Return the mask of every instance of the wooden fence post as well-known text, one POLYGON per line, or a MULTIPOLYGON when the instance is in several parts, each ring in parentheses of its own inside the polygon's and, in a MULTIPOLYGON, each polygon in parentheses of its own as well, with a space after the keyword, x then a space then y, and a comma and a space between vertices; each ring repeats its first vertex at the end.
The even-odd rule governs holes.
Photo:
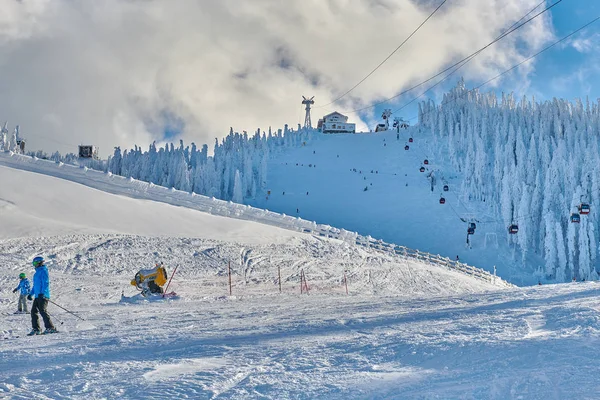
POLYGON ((282 288, 281 277, 280 265, 278 265, 278 278, 279 286, 279 290, 280 294, 282 292, 282 288))
POLYGON ((346 293, 346 295, 348 295, 348 291, 347 280, 346 272, 344 270, 344 281, 346 293))
POLYGON ((232 291, 231 274, 231 263, 229 260, 228 264, 228 268, 229 286, 229 292, 230 296, 232 295, 232 291))

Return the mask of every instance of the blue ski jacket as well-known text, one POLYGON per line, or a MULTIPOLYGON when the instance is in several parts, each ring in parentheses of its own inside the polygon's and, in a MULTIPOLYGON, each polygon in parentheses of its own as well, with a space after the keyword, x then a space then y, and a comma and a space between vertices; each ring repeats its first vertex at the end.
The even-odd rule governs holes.
POLYGON ((37 298, 41 293, 45 298, 50 299, 50 286, 48 268, 44 265, 35 268, 35 273, 33 277, 33 287, 30 293, 33 297, 37 298))
POLYGON ((29 279, 25 278, 26 279, 21 279, 18 286, 15 289, 15 290, 19 290, 19 292, 21 295, 25 295, 29 294, 31 289, 31 285, 29 279))

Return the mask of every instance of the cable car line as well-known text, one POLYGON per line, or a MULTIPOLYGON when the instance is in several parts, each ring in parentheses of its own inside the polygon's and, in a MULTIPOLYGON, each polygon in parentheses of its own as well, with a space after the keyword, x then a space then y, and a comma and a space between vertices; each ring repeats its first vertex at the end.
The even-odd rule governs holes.
MULTIPOLYGON (((455 73, 471 61, 484 50, 480 50, 472 56, 459 65, 453 70, 436 83, 431 86, 424 91, 422 93, 392 112, 393 114, 398 112, 405 108, 411 104, 418 99, 424 96, 428 92, 446 80, 455 73)), ((546 2, 546 0, 544 0, 538 4, 517 21, 510 26, 505 32, 509 31, 511 29, 520 23, 524 19, 540 6, 546 2)))
POLYGON ((525 25, 551 9, 563 1, 564 0, 558 0, 530 18, 504 33, 485 46, 471 54, 424 81, 391 97, 367 106, 357 109, 349 111, 343 111, 347 113, 354 113, 369 109, 388 102, 409 92, 429 82, 455 67, 470 58, 511 34, 525 25))
POLYGON ((443 0, 439 5, 419 26, 394 50, 381 62, 371 71, 355 85, 338 97, 329 103, 313 108, 320 108, 325 107, 334 103, 338 101, 354 90, 356 88, 372 75, 375 72, 397 52, 412 36, 416 34, 419 29, 445 4, 447 0, 443 0))
MULTIPOLYGON (((476 87, 467 91, 456 98, 450 100, 443 104, 449 104, 458 100, 458 98, 462 97, 477 90, 513 70, 520 66, 560 43, 566 40, 599 20, 600 20, 600 15, 589 22, 567 35, 558 40, 541 50, 508 69, 488 80, 476 87)), ((418 118, 418 115, 412 117, 408 119, 410 121, 418 118)), ((426 111, 421 114, 425 115, 429 113, 429 111, 426 111)))

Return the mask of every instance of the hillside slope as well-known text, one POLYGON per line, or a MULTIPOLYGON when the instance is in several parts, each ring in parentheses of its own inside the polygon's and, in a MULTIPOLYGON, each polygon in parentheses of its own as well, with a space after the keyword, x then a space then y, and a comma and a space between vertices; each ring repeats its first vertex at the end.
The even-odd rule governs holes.
MULTIPOLYGON (((32 394, 53 398, 120 398, 137 399, 190 398, 273 399, 296 398, 360 399, 365 398, 440 399, 559 399, 566 398, 593 399, 600 395, 593 373, 600 368, 600 361, 593 350, 600 335, 597 306, 592 305, 598 295, 597 283, 551 285, 483 294, 411 299, 394 297, 313 295, 189 299, 164 303, 120 304, 114 299, 94 298, 95 290, 79 278, 63 282, 65 292, 57 301, 85 317, 87 321, 79 321, 51 306, 51 313, 65 322, 60 334, 33 338, 21 337, 0 341, 0 395, 16 399, 31 398, 32 394)), ((3 317, 2 325, 28 326, 28 315, 3 317)))
POLYGON ((333 239, 322 238, 247 221, 220 217, 182 207, 106 193, 74 182, 12 168, 0 167, 1 229, 0 256, 0 332, 0 397, 29 398, 34 394, 51 398, 219 398, 494 398, 595 398, 598 394, 596 382, 580 371, 596 371, 600 365, 590 347, 599 338, 598 309, 592 305, 599 292, 595 282, 503 290, 462 274, 333 239), (31 275, 30 259, 39 253, 47 257, 52 280, 52 300, 86 319, 82 321, 51 304, 49 310, 61 333, 42 337, 24 337, 30 326, 29 315, 12 315, 17 300, 11 292, 20 271, 31 275), (182 299, 163 302, 120 302, 122 292, 129 297, 137 292, 127 283, 138 269, 163 260, 171 273, 178 266, 172 287, 182 299), (310 295, 299 295, 299 272, 307 274, 310 295), (232 266, 233 297, 228 295, 227 262, 232 266), (343 273, 347 274, 349 295, 344 294, 343 273), (278 286, 278 271, 282 278, 282 296, 278 286))
POLYGON ((3 267, 0 279, 5 291, 21 270, 29 271, 31 257, 41 253, 51 260, 51 271, 59 282, 67 281, 74 275, 92 275, 92 287, 109 275, 114 278, 100 285, 102 291, 98 298, 119 298, 122 289, 134 290, 128 283, 137 270, 160 261, 172 268, 179 266, 178 277, 189 286, 192 297, 227 294, 226 281, 227 266, 231 261, 237 295, 277 293, 278 273, 282 273, 282 290, 294 292, 299 288, 299 273, 304 270, 314 290, 334 293, 342 291, 342 281, 345 272, 353 292, 411 295, 442 294, 479 291, 495 288, 490 284, 441 267, 368 249, 337 240, 317 237, 254 222, 216 216, 182 207, 110 194, 75 183, 48 176, 0 166, 0 178, 5 184, 0 191, 3 207, 0 216, 0 263, 3 267))
POLYGON ((513 260, 513 253, 508 244, 506 230, 502 223, 491 218, 482 203, 470 202, 462 197, 459 190, 463 176, 434 158, 430 136, 416 134, 417 128, 400 131, 400 137, 394 132, 347 135, 316 135, 303 146, 296 149, 287 149, 272 157, 269 167, 268 189, 272 194, 259 196, 249 204, 339 227, 410 247, 455 259, 458 254, 460 260, 490 271, 496 266, 500 276, 516 284, 533 284, 537 282, 531 267, 525 268, 513 260), (477 222, 476 234, 471 236, 467 247, 467 223, 470 219, 477 222), (430 172, 435 176, 434 191, 431 190, 430 172), (444 181, 449 185, 449 191, 443 192, 444 181), (440 197, 445 197, 446 204, 439 204, 440 197), (426 172, 419 172, 422 165, 426 172))

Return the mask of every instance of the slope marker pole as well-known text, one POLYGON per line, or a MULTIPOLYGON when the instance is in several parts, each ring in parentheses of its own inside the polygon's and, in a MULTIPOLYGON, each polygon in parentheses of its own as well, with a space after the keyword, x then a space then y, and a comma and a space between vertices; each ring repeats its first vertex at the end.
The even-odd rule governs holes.
POLYGON ((177 265, 170 278, 166 288, 164 292, 162 297, 164 298, 166 293, 168 293, 168 289, 170 285, 171 281, 177 270, 178 266, 179 265, 177 265))
POLYGON ((279 290, 280 294, 282 292, 282 288, 281 277, 280 265, 278 265, 278 278, 279 286, 279 290))
POLYGON ((229 289, 229 295, 232 296, 232 291, 231 274, 231 263, 229 260, 228 265, 228 271, 229 289))
POLYGON ((346 293, 346 295, 348 295, 348 291, 347 280, 346 272, 344 270, 344 281, 346 293))

